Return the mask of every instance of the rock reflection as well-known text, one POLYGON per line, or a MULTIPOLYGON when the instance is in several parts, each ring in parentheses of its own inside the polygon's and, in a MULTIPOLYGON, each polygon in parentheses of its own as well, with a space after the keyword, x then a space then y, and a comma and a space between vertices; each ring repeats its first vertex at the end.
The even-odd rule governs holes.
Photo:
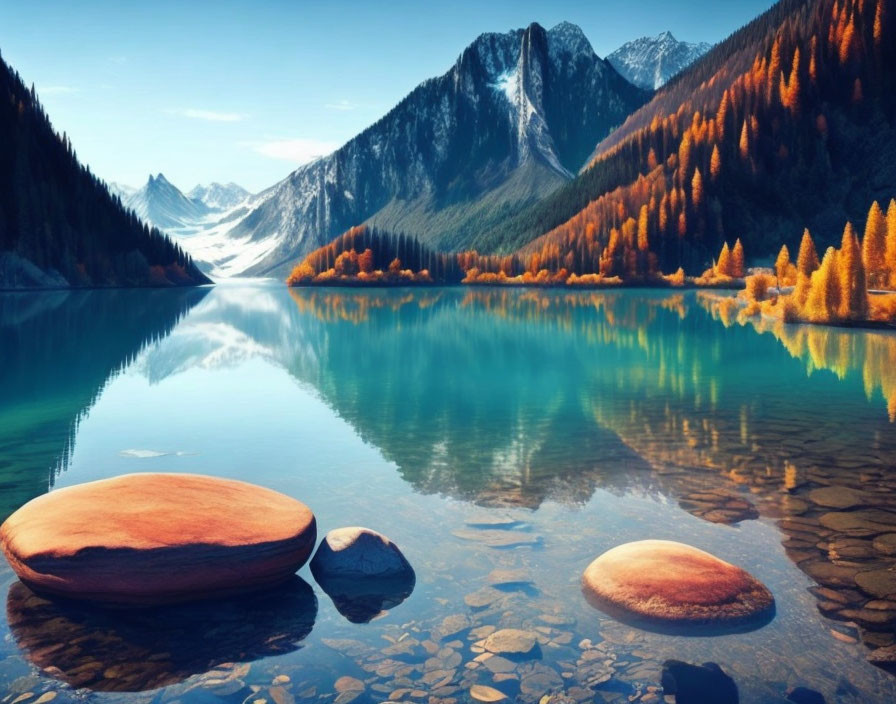
POLYGON ((318 584, 331 599, 337 610, 351 623, 368 623, 384 611, 387 611, 399 605, 409 597, 413 591, 416 581, 415 573, 411 572, 401 577, 369 577, 361 579, 333 578, 317 578, 318 584))
POLYGON ((684 637, 710 637, 746 633, 760 629, 772 622, 776 615, 776 607, 773 603, 771 607, 754 616, 738 620, 713 622, 697 622, 677 623, 645 618, 617 606, 586 591, 582 591, 586 600, 593 608, 602 612, 622 624, 653 633, 684 637))
POLYGON ((11 586, 7 599, 7 619, 13 637, 29 661, 46 673, 74 687, 103 691, 130 692, 150 690, 180 682, 193 675, 237 662, 246 662, 297 650, 311 631, 317 614, 317 600, 310 586, 296 576, 288 583, 278 588, 239 598, 140 610, 107 610, 78 603, 44 599, 18 581, 11 586))

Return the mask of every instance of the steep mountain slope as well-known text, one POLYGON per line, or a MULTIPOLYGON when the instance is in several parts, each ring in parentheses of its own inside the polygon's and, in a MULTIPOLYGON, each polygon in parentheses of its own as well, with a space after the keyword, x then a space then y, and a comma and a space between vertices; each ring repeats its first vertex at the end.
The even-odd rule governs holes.
POLYGON ((168 181, 160 172, 156 177, 150 175, 145 185, 131 194, 125 202, 143 221, 165 231, 171 231, 192 225, 209 214, 211 209, 202 201, 186 196, 175 186, 168 181))
POLYGON ((891 0, 784 0, 726 40, 673 80, 598 146, 589 167, 572 183, 491 230, 494 245, 511 251, 547 231, 547 236, 529 245, 522 255, 538 254, 543 261, 598 261, 616 229, 619 248, 633 250, 643 208, 645 239, 667 272, 682 264, 688 272, 701 272, 725 241, 740 237, 750 257, 772 257, 783 243, 795 249, 805 226, 823 247, 839 240, 845 219, 861 224, 873 199, 886 202, 896 194, 896 40, 896 11, 891 0), (636 224, 620 238, 619 232, 629 218, 636 224))
POLYGON ((233 247, 219 247, 224 254, 214 263, 220 273, 280 274, 310 251, 351 226, 365 221, 415 234, 427 243, 440 247, 478 246, 481 234, 494 222, 564 184, 583 164, 593 145, 650 96, 627 82, 607 62, 597 57, 579 28, 565 22, 548 31, 536 24, 504 34, 484 34, 464 51, 446 75, 422 83, 383 118, 334 153, 302 167, 258 198, 258 204, 227 233, 233 247), (233 254, 239 250, 253 252, 251 261, 233 254))
POLYGON ((706 42, 694 43, 678 41, 668 30, 655 37, 643 37, 626 43, 609 55, 607 59, 621 75, 634 84, 649 89, 658 89, 676 75, 706 53, 712 46, 706 42))
POLYGON ((79 163, 67 137, 55 132, 34 91, 26 89, 19 76, 0 59, 0 288, 104 286, 192 285, 208 281, 181 249, 157 230, 149 228, 123 207, 119 198, 110 194, 105 185, 79 163))

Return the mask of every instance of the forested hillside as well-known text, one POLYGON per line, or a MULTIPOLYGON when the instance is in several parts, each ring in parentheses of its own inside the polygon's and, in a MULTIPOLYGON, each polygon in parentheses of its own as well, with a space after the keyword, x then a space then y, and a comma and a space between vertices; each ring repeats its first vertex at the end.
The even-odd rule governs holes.
POLYGON ((156 229, 147 227, 84 166, 80 164, 68 138, 55 132, 33 89, 27 89, 18 75, 0 59, 0 288, 55 286, 160 286, 208 283, 208 279, 195 267, 189 256, 156 229))
POLYGON ((894 33, 896 14, 892 0, 785 0, 720 44, 663 89, 598 146, 589 167, 577 180, 492 230, 489 242, 493 249, 506 252, 525 246, 522 256, 538 255, 542 261, 582 261, 586 267, 600 260, 615 231, 618 247, 629 250, 648 249, 656 254, 664 272, 683 266, 691 273, 702 271, 723 243, 739 237, 753 257, 773 257, 783 243, 795 248, 805 227, 809 227, 822 247, 839 241, 845 219, 861 226, 870 201, 888 201, 896 192, 896 81, 896 43, 894 33))

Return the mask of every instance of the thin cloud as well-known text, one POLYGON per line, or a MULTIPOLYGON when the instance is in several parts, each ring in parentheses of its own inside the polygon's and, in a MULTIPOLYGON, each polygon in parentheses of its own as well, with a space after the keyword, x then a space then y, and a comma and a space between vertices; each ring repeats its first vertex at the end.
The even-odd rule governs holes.
POLYGON ((348 100, 343 99, 338 101, 334 103, 328 103, 324 104, 325 109, 340 111, 351 111, 357 109, 358 105, 348 100))
POLYGON ((270 158, 288 161, 298 165, 304 164, 331 153, 340 145, 334 142, 304 138, 295 138, 252 143, 250 145, 254 151, 270 158))
POLYGON ((44 95, 53 95, 70 94, 79 92, 79 89, 73 86, 63 85, 46 85, 48 86, 43 86, 38 89, 39 94, 44 95))
POLYGON ((165 111, 170 114, 177 115, 188 118, 216 122, 238 122, 245 119, 245 115, 238 113, 226 112, 222 112, 192 108, 187 108, 183 109, 174 109, 165 111))

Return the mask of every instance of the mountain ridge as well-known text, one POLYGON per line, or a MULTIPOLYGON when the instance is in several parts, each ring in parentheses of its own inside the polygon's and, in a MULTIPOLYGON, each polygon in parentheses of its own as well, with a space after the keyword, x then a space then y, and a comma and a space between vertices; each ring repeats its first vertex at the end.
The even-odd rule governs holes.
POLYGON ((654 37, 644 36, 626 43, 607 56, 608 60, 620 74, 632 83, 641 87, 651 89, 659 89, 673 77, 686 68, 712 48, 711 44, 705 42, 691 43, 677 40, 668 30, 654 37))
MULTIPOLYGON (((364 222, 392 225, 439 247, 474 246, 489 223, 522 205, 531 203, 568 181, 582 165, 595 144, 649 97, 649 93, 631 85, 606 61, 597 57, 581 30, 568 22, 547 30, 536 23, 504 34, 485 33, 468 46, 445 74, 422 82, 390 111, 335 152, 299 168, 259 196, 257 202, 227 233, 230 254, 217 257, 218 273, 261 275, 282 273, 305 254, 351 226, 364 222), (573 97, 580 101, 579 110, 568 110, 573 97), (253 251, 249 265, 239 250, 253 251)), ((214 262, 216 256, 193 250, 199 258, 214 262)))

